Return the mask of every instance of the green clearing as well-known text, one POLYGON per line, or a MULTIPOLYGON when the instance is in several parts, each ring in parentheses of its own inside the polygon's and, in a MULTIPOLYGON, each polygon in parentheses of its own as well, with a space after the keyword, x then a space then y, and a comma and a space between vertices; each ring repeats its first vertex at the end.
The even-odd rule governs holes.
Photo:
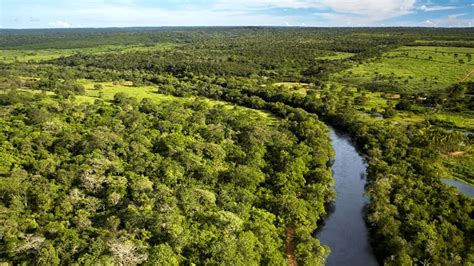
POLYGON ((36 62, 64 57, 73 55, 78 53, 91 54, 121 53, 140 51, 154 51, 165 50, 175 48, 178 44, 168 43, 159 43, 151 46, 139 45, 107 45, 89 48, 67 49, 50 49, 28 50, 0 50, 0 62, 11 63, 16 61, 21 62, 27 62, 31 61, 36 62))
MULTIPOLYGON (((474 61, 470 59, 474 52, 474 48, 452 47, 444 47, 415 46, 411 47, 402 47, 386 53, 380 58, 363 63, 341 72, 333 74, 331 78, 340 82, 355 85, 360 85, 368 83, 378 83, 391 85, 409 91, 430 91, 443 89, 450 85, 458 82, 463 79, 468 72, 474 67, 474 61)), ((472 75, 468 81, 474 81, 472 75)))
MULTIPOLYGON (((219 101, 201 97, 188 97, 184 98, 165 94, 157 93, 155 87, 151 86, 133 87, 131 81, 113 82, 97 82, 92 80, 80 79, 76 81, 86 89, 85 95, 75 95, 75 101, 79 103, 86 103, 91 104, 100 99, 108 102, 112 101, 116 93, 123 93, 130 97, 133 97, 140 101, 145 98, 151 99, 154 103, 175 102, 180 102, 187 103, 199 101, 213 106, 221 105, 226 109, 245 113, 250 119, 260 121, 267 125, 276 125, 278 122, 278 118, 268 112, 260 110, 245 107, 223 101, 219 101), (100 85, 101 89, 94 88, 95 85, 100 85)), ((22 88, 20 91, 31 93, 41 93, 52 97, 56 96, 54 92, 48 91, 34 90, 22 88)), ((47 98, 43 101, 48 101, 47 98)))
POLYGON ((474 150, 472 147, 468 147, 466 151, 457 154, 451 155, 443 155, 443 163, 449 173, 451 177, 469 184, 474 185, 474 150))
POLYGON ((457 129, 463 131, 469 131, 474 130, 474 117, 468 116, 461 116, 458 114, 443 113, 437 114, 427 114, 423 115, 414 113, 409 111, 398 111, 396 116, 388 119, 392 121, 407 124, 414 124, 422 122, 426 120, 431 120, 436 121, 439 123, 451 124, 451 129, 457 129))
MULTIPOLYGON (((366 103, 362 105, 366 111, 369 111, 374 108, 378 111, 379 111, 383 108, 387 108, 389 100, 388 100, 383 97, 383 93, 377 92, 372 92, 374 93, 368 92, 364 93, 367 98, 368 99, 366 103)), ((356 96, 360 96, 362 94, 360 93, 356 93, 356 96)))
MULTIPOLYGON (((470 131, 474 130, 474 117, 468 114, 450 113, 446 112, 440 113, 433 113, 433 111, 426 107, 414 107, 419 111, 415 113, 412 111, 397 111, 397 115, 388 119, 392 121, 405 124, 414 124, 429 120, 437 121, 440 123, 448 124, 457 129, 470 131)), ((369 113, 372 109, 376 109, 378 113, 381 112, 390 105, 395 106, 399 101, 399 99, 390 98, 390 95, 379 92, 364 92, 364 93, 368 100, 363 105, 359 105, 364 112, 369 113)), ((355 96, 360 96, 360 93, 355 93, 355 96)))
POLYGON ((132 82, 128 81, 120 82, 120 84, 109 82, 97 82, 90 80, 82 79, 77 82, 85 87, 86 91, 86 95, 76 95, 76 101, 83 103, 92 103, 98 99, 102 99, 106 101, 111 101, 116 93, 123 93, 140 101, 145 98, 148 98, 157 103, 164 102, 169 102, 173 101, 178 102, 190 102, 199 101, 207 103, 212 106, 221 105, 230 110, 234 110, 243 112, 247 114, 249 118, 263 121, 268 125, 275 124, 278 122, 276 117, 267 112, 240 106, 221 101, 212 100, 207 98, 195 97, 191 97, 183 98, 164 94, 156 93, 156 88, 151 86, 137 87, 132 87, 132 82), (103 89, 94 89, 94 85, 101 85, 103 89))
POLYGON ((306 83, 294 82, 277 82, 272 84, 272 86, 275 88, 280 88, 292 90, 295 94, 299 94, 305 96, 306 94, 307 89, 309 86, 310 85, 306 83))
MULTIPOLYGON (((474 115, 467 113, 434 112, 433 108, 414 105, 410 111, 397 110, 397 114, 394 116, 385 120, 406 125, 413 125, 427 120, 434 121, 440 124, 450 125, 450 129, 454 129, 462 131, 474 131, 474 115)), ((369 115, 367 119, 372 119, 376 120, 381 118, 374 116, 369 116, 374 110, 379 113, 381 113, 387 108, 391 106, 393 108, 396 104, 400 102, 400 96, 401 95, 381 92, 372 92, 364 90, 360 92, 353 86, 343 84, 334 82, 327 85, 336 87, 332 92, 350 91, 352 95, 352 102, 356 97, 365 96, 366 100, 363 104, 354 104, 359 112, 369 115)))

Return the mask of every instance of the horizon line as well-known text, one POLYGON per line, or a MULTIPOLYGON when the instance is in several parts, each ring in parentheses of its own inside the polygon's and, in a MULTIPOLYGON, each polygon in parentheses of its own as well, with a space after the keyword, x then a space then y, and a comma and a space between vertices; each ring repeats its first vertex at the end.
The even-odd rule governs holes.
POLYGON ((288 26, 282 25, 205 25, 167 26, 126 26, 86 27, 48 27, 26 28, 4 28, 0 26, 0 31, 3 30, 64 30, 87 29, 131 29, 138 28, 143 29, 150 28, 148 29, 159 28, 284 28, 319 29, 332 29, 330 28, 338 29, 348 29, 352 28, 356 29, 367 28, 407 28, 430 29, 474 29, 473 26, 464 27, 452 26, 445 27, 433 26, 404 26, 400 25, 396 26, 395 25, 389 26, 310 26, 292 25, 288 26))

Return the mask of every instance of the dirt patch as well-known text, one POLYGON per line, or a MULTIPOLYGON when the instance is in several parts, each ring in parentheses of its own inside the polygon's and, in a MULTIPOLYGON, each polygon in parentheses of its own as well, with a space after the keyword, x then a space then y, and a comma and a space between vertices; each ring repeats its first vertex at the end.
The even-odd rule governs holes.
POLYGON ((293 233, 294 233, 293 228, 291 224, 288 224, 286 230, 285 247, 285 251, 288 261, 288 265, 291 266, 296 266, 298 265, 296 260, 294 252, 293 233))
POLYGON ((473 73, 474 75, 474 68, 472 69, 471 69, 469 73, 467 73, 465 77, 460 81, 463 82, 464 82, 468 80, 473 73))
POLYGON ((400 94, 392 94, 386 93, 384 96, 385 99, 400 99, 401 95, 400 97, 400 94))
POLYGON ((443 155, 447 156, 448 157, 458 157, 463 155, 467 153, 464 151, 456 151, 454 152, 444 153, 443 155))

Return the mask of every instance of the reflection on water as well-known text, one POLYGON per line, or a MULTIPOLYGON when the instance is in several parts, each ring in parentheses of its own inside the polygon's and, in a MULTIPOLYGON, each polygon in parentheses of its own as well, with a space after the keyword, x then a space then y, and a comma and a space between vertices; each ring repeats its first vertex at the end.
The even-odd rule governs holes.
POLYGON ((334 177, 336 181, 335 188, 337 195, 336 200, 329 210, 329 215, 324 222, 317 234, 318 239, 324 244, 330 246, 331 250, 331 254, 328 258, 327 265, 378 265, 370 245, 368 233, 364 220, 363 208, 367 202, 367 198, 363 196, 366 179, 366 166, 362 158, 357 152, 347 136, 337 133, 331 129, 332 144, 336 153, 336 157, 332 167, 334 177))
POLYGON ((446 184, 457 188, 459 192, 468 196, 474 198, 474 187, 465 183, 459 181, 454 179, 441 179, 442 182, 446 184))

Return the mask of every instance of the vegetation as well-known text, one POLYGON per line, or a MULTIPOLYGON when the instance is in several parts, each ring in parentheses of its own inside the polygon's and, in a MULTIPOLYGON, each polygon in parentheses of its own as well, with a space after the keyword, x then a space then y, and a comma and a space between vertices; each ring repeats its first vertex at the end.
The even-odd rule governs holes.
POLYGON ((42 94, 9 93, 2 96, 2 184, 2 255, 15 263, 33 261, 48 264, 79 262, 84 264, 115 262, 120 264, 157 263, 283 263, 283 231, 288 223, 295 227, 299 251, 305 254, 297 259, 322 262, 328 251, 310 236, 319 218, 325 214, 324 204, 333 199, 330 174, 327 162, 332 155, 324 127, 309 115, 270 126, 265 119, 249 120, 245 112, 228 109, 221 105, 212 106, 205 102, 181 103, 176 101, 158 104, 148 98, 138 101, 121 93, 115 94, 111 105, 99 100, 92 104, 78 104, 73 101, 44 101, 42 94), (301 133, 303 125, 308 134, 301 133))
MULTIPOLYGON (((370 59, 365 63, 357 65, 340 73, 335 74, 333 78, 342 82, 357 85, 367 85, 374 90, 390 92, 417 92, 438 91, 462 80, 470 70, 474 68, 474 62, 471 58, 474 53, 474 48, 456 47, 407 46, 395 49, 385 53, 379 58, 370 59)), ((474 81, 472 76, 467 81, 474 81)))
POLYGON ((120 54, 121 53, 133 51, 147 51, 164 50, 172 48, 176 46, 176 44, 170 43, 159 43, 155 45, 103 45, 95 47, 86 48, 52 49, 17 50, 3 50, 1 54, 1 61, 10 63, 16 61, 27 62, 32 61, 37 62, 45 60, 55 59, 64 56, 70 56, 79 53, 93 54, 116 53, 120 54))
POLYGON ((331 248, 320 244, 313 234, 334 196, 330 167, 333 156, 327 129, 320 119, 349 133, 354 143, 368 160, 368 182, 366 191, 369 198, 366 219, 379 263, 391 265, 457 265, 474 263, 474 200, 441 183, 439 178, 456 178, 473 184, 474 84, 468 74, 473 66, 470 55, 474 53, 472 29, 367 29, 251 28, 154 28, 68 30, 0 31, 0 117, 0 214, 0 262, 50 265, 67 264, 285 264, 293 254, 300 264, 323 265, 331 248))

